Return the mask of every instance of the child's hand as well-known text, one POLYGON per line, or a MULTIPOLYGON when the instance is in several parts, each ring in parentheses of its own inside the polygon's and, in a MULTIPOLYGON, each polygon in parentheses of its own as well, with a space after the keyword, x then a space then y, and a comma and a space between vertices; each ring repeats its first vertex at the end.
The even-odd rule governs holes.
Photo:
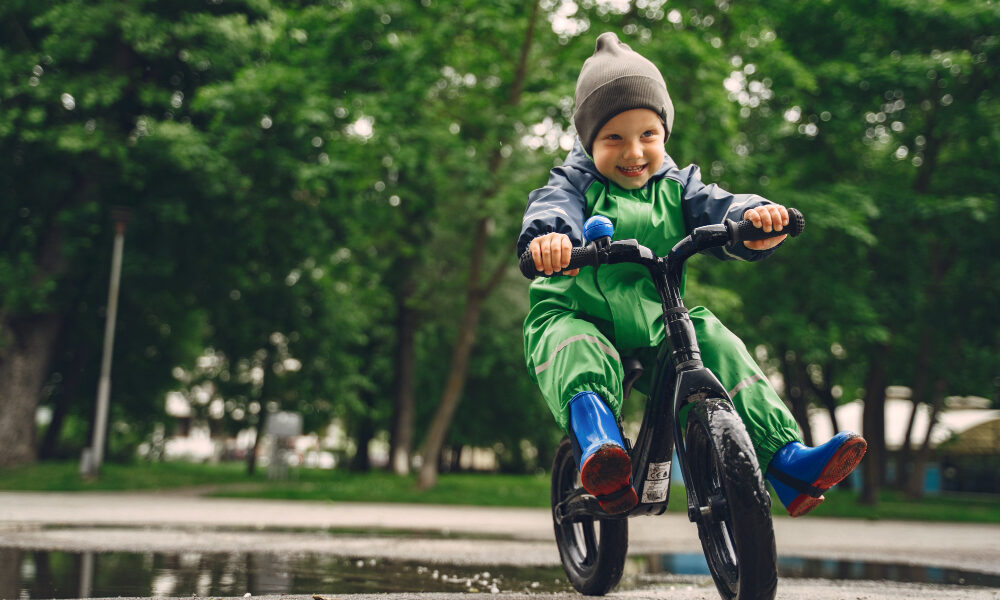
MULTIPOLYGON (((530 242, 529 249, 533 258, 536 270, 549 275, 568 266, 571 258, 572 244, 568 236, 560 233, 550 233, 535 238, 530 242)), ((579 268, 561 273, 565 275, 574 276, 579 273, 579 268)))
MULTIPOLYGON (((785 207, 775 204, 771 204, 755 208, 749 209, 744 213, 743 218, 750 221, 758 228, 763 228, 764 232, 781 231, 789 222, 789 216, 785 207)), ((787 235, 780 236, 761 240, 745 241, 744 245, 750 249, 759 251, 771 249, 784 241, 787 235)))

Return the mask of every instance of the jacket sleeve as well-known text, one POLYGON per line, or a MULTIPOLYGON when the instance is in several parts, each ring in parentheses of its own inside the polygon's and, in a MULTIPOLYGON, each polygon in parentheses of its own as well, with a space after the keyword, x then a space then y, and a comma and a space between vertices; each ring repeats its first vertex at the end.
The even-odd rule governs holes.
POLYGON ((583 242, 583 229, 585 206, 585 194, 588 187, 595 180, 593 176, 570 166, 565 165, 552 169, 547 185, 530 193, 522 224, 521 232, 517 241, 517 256, 520 257, 534 238, 552 232, 564 233, 569 237, 574 247, 581 246, 583 242))
MULTIPOLYGON (((686 229, 689 234, 695 227, 721 223, 728 219, 739 221, 747 209, 754 208, 772 203, 763 197, 752 194, 732 194, 713 184, 707 185, 702 182, 699 167, 695 165, 691 165, 677 172, 683 188, 682 204, 686 229)), ((739 244, 738 247, 725 246, 711 249, 707 252, 723 260, 734 260, 754 261, 761 260, 771 255, 777 247, 766 251, 756 251, 739 244)))

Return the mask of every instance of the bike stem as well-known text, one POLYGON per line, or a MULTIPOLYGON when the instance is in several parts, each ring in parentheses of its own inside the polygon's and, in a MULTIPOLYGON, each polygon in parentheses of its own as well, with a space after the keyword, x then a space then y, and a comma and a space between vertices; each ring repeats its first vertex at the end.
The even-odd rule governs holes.
POLYGON ((725 244, 729 239, 729 232, 724 224, 700 227, 676 244, 667 256, 655 261, 656 269, 649 268, 656 287, 661 298, 665 330, 673 352, 673 363, 677 372, 699 368, 703 365, 693 325, 688 315, 681 296, 681 278, 685 262, 695 254, 709 248, 725 244))

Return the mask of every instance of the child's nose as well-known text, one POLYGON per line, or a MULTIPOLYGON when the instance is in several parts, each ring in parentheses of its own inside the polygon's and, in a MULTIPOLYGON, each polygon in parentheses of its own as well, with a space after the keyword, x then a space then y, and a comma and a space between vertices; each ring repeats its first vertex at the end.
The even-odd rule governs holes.
POLYGON ((642 152, 641 144, 639 140, 632 140, 626 144, 624 151, 624 157, 630 159, 637 158, 641 158, 642 152))

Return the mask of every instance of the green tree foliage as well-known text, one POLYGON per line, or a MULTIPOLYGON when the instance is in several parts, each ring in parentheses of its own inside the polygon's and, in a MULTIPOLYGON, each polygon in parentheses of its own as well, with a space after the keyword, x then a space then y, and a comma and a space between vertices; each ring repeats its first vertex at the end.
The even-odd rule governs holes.
MULTIPOLYGON (((175 131, 189 128, 182 113, 172 116, 200 84, 232 73, 234 59, 252 55, 252 28, 240 11, 152 14, 138 4, 38 3, 6 3, 4 9, 3 130, 3 213, 16 217, 8 221, 1 264, 4 355, 0 363, 12 376, 3 378, 4 424, 30 434, 14 440, 1 463, 26 459, 31 453, 31 424, 41 382, 48 380, 51 393, 66 406, 61 394, 88 395, 93 386, 110 248, 109 205, 137 206, 137 198, 151 197, 132 224, 125 278, 128 283, 122 301, 118 371, 122 371, 115 406, 132 408, 131 415, 157 414, 148 394, 169 384, 170 368, 146 369, 140 363, 184 361, 198 323, 198 304, 180 288, 171 297, 163 275, 177 271, 180 261, 161 231, 186 218, 190 211, 187 199, 192 176, 185 167, 197 161, 218 165, 211 155, 196 156, 205 144, 181 145, 181 156, 146 151, 150 130, 159 119, 171 121, 175 131), (28 416, 28 421, 6 418, 16 412, 28 416), (136 246, 146 246, 148 251, 135 253, 136 246), (133 376, 136 388, 124 383, 133 376)), ((211 267, 183 274, 194 282, 215 269, 211 267)))
POLYGON ((997 368, 980 360, 997 352, 996 319, 986 314, 995 308, 995 265, 988 247, 996 244, 996 120, 997 8, 987 3, 789 3, 759 22, 798 64, 796 79, 782 81, 765 69, 757 69, 758 76, 771 77, 776 103, 746 111, 748 130, 771 131, 750 149, 765 196, 802 207, 809 216, 808 236, 795 242, 758 273, 729 268, 713 272, 713 280, 741 289, 749 319, 748 342, 764 344, 783 372, 792 404, 864 396, 874 420, 865 422, 874 453, 867 460, 869 491, 884 479, 884 444, 879 416, 885 383, 912 386, 915 402, 941 403, 943 393, 990 395, 997 368), (763 311, 746 305, 753 298, 768 299, 763 311))
MULTIPOLYGON (((269 61, 272 55, 291 56, 301 37, 284 13, 264 3, 193 6, 188 9, 140 3, 26 3, 9 7, 4 21, 15 41, 6 51, 3 148, 11 163, 3 170, 5 214, 17 216, 4 240, 2 267, 5 366, 12 366, 38 320, 54 322, 46 344, 53 356, 51 369, 41 360, 32 366, 52 402, 87 415, 99 350, 110 235, 108 206, 123 205, 135 208, 128 234, 115 373, 115 417, 143 431, 162 409, 162 392, 175 382, 174 367, 190 367, 206 345, 220 357, 212 383, 234 407, 244 404, 243 415, 259 411, 261 401, 318 413, 314 426, 328 421, 335 394, 349 399, 361 385, 360 360, 345 349, 364 343, 365 305, 375 308, 384 296, 378 286, 366 286, 364 269, 350 258, 371 248, 351 241, 361 229, 365 183, 349 175, 371 158, 362 137, 344 134, 345 120, 328 78, 315 79, 292 64, 269 61), (335 148, 344 164, 330 168, 329 150, 335 148), (63 384, 84 371, 72 390, 63 384)), ((17 390, 7 387, 3 400, 16 403, 17 390)))
POLYGON ((277 409, 300 411, 313 432, 339 417, 362 450, 380 432, 391 432, 404 457, 414 444, 497 446, 506 469, 531 466, 523 442, 539 450, 539 465, 558 434, 524 369, 520 326, 527 292, 510 259, 526 197, 570 149, 574 83, 598 33, 611 30, 661 67, 678 114, 667 150, 679 164, 698 163, 706 180, 803 209, 808 231, 765 263, 745 265, 698 258, 692 265, 688 303, 709 305, 785 381, 784 394, 801 422, 810 403, 828 407, 863 396, 871 409, 872 485, 882 479, 877 416, 885 384, 909 385, 917 401, 940 407, 944 394, 992 395, 998 354, 996 245, 998 164, 998 10, 991 2, 633 2, 546 0, 538 2, 188 2, 134 2, 7 2, 0 11, 0 320, 0 465, 31 460, 37 443, 25 436, 39 402, 54 416, 42 449, 75 454, 86 441, 96 383, 112 235, 109 207, 132 207, 126 245, 112 396, 115 450, 123 455, 162 418, 163 393, 180 389, 220 431, 237 431, 277 409))

